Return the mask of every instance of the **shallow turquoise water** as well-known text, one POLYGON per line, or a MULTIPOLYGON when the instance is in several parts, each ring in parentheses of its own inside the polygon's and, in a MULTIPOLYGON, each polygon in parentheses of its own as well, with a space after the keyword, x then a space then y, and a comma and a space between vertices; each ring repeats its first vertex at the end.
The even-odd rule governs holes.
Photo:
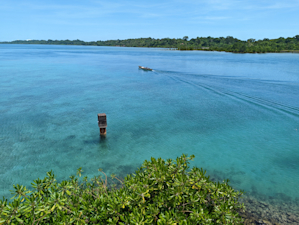
POLYGON ((299 199, 298 185, 299 179, 299 54, 238 54, 194 51, 190 52, 170 51, 159 49, 68 46, 13 45, 0 45, 0 173, 0 196, 10 197, 9 191, 15 183, 30 185, 33 179, 44 177, 46 172, 52 169, 60 180, 74 174, 77 168, 83 166, 84 174, 91 177, 97 174, 97 168, 103 168, 108 174, 115 173, 122 176, 135 170, 146 159, 153 157, 174 158, 184 153, 196 155, 193 165, 206 169, 208 174, 219 179, 229 178, 234 187, 245 190, 248 194, 285 201, 299 199), (107 139, 100 139, 97 124, 97 113, 106 112, 108 119, 107 139), (154 72, 149 72, 138 70, 138 64, 154 68, 154 72))

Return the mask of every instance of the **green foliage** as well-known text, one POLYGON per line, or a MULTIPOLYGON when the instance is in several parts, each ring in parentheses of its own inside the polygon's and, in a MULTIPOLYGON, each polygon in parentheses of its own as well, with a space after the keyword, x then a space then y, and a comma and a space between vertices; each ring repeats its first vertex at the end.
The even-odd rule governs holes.
POLYGON ((195 50, 218 51, 222 51, 238 53, 253 53, 276 52, 299 52, 299 35, 294 36, 296 37, 286 39, 282 37, 277 39, 265 39, 256 41, 256 40, 251 38, 246 41, 242 41, 231 36, 217 38, 209 37, 199 37, 191 39, 188 42, 189 36, 184 36, 181 40, 180 38, 176 39, 165 38, 161 39, 147 38, 143 38, 120 40, 113 40, 90 42, 85 42, 81 40, 44 40, 20 40, 9 42, 0 42, 0 44, 39 44, 62 45, 76 45, 99 46, 110 46, 133 47, 150 47, 171 48, 175 48, 179 50, 195 50))
POLYGON ((281 37, 277 39, 265 39, 256 41, 256 40, 252 38, 245 41, 240 40, 231 36, 217 38, 209 37, 197 37, 189 40, 189 36, 185 36, 182 38, 175 39, 165 38, 161 39, 147 38, 143 38, 120 40, 113 40, 90 42, 85 42, 81 40, 27 40, 29 41, 22 40, 18 40, 10 42, 0 42, 0 44, 39 44, 62 45, 76 45, 99 46, 110 46, 133 47, 149 47, 172 48, 176 48, 179 50, 195 50, 218 51, 222 51, 238 53, 253 53, 276 52, 299 52, 299 34, 294 37, 292 38, 286 38, 281 37))
POLYGON ((195 157, 183 155, 175 160, 167 160, 151 158, 151 161, 145 161, 135 174, 129 175, 123 181, 112 174, 112 181, 117 180, 118 184, 108 184, 108 179, 105 173, 99 170, 104 175, 93 178, 89 182, 86 176, 82 181, 78 180, 83 171, 80 167, 77 172, 77 177, 71 176, 69 180, 58 183, 53 173, 49 171, 43 180, 37 179, 32 183, 33 191, 28 191, 25 186, 15 185, 12 192, 14 195, 12 203, 4 199, 0 203, 0 224, 123 224, 157 224, 161 225, 188 224, 241 224, 242 221, 237 212, 245 207, 237 202, 242 193, 234 190, 228 185, 228 180, 221 183, 212 182, 202 169, 195 168, 189 169, 188 162, 195 157))
POLYGON ((186 41, 190 38, 188 36, 184 36, 183 39, 185 41, 186 41))

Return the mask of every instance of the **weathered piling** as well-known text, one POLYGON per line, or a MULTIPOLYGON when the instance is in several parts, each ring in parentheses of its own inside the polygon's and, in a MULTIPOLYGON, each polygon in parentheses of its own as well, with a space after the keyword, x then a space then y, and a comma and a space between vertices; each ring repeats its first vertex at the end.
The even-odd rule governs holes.
POLYGON ((98 116, 98 125, 100 130, 100 134, 101 136, 105 136, 107 132, 106 133, 107 123, 107 117, 105 113, 99 113, 98 116))

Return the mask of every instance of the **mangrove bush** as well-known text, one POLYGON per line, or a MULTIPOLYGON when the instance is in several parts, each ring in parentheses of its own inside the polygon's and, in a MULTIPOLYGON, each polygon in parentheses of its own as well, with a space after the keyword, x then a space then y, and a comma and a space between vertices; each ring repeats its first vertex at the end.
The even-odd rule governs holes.
POLYGON ((122 180, 112 174, 112 184, 105 173, 100 170, 101 175, 90 180, 86 177, 81 178, 82 168, 78 169, 76 176, 72 176, 67 180, 57 182, 52 171, 48 172, 46 178, 34 180, 32 184, 32 190, 28 190, 24 185, 14 185, 13 196, 11 202, 4 199, 0 202, 0 224, 124 224, 173 224, 239 224, 243 221, 237 213, 245 207, 237 201, 243 192, 236 191, 229 185, 227 180, 220 183, 211 181, 202 169, 194 167, 190 169, 189 164, 194 156, 183 155, 175 160, 170 159, 166 160, 153 158, 149 161, 145 160, 141 167, 133 174, 128 175, 122 180))

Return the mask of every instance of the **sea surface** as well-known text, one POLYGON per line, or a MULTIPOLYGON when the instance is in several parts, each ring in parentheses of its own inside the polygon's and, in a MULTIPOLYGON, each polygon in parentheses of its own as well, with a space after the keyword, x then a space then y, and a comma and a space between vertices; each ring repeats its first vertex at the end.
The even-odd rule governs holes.
POLYGON ((297 203, 299 199, 299 54, 236 54, 220 52, 188 51, 173 51, 162 49, 111 47, 28 45, 0 45, 0 196, 11 197, 10 192, 15 184, 29 185, 34 179, 43 178, 47 171, 53 170, 59 180, 65 179, 76 173, 76 168, 83 167, 83 174, 92 177, 99 174, 98 169, 102 168, 108 175, 114 173, 120 176, 133 172, 145 161, 152 157, 173 158, 186 154, 196 156, 191 165, 204 168, 210 176, 218 180, 229 179, 233 187, 257 198, 287 203, 297 203), (106 139, 100 138, 97 123, 97 113, 106 113, 108 122, 106 139), (150 67, 153 71, 143 71, 138 69, 138 65, 150 67))

